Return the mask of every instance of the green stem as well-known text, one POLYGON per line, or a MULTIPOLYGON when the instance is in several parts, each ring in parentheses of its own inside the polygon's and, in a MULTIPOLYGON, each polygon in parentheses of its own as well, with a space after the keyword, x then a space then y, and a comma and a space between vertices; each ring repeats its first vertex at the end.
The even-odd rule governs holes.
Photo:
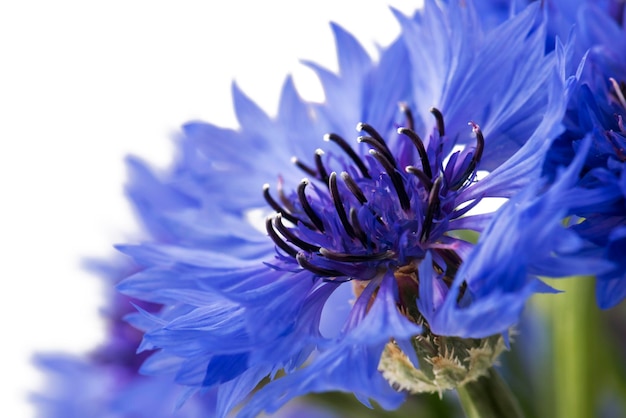
POLYGON ((555 295, 552 302, 550 319, 552 323, 553 349, 554 401, 555 405, 554 418, 586 418, 594 415, 592 396, 593 389, 590 385, 592 347, 591 343, 596 339, 598 331, 594 325, 594 288, 594 281, 588 277, 577 277, 558 282, 558 288, 565 291, 563 294, 555 295))
POLYGON ((520 406, 506 383, 492 366, 486 375, 474 381, 457 388, 457 390, 462 406, 467 418, 523 418, 520 406))

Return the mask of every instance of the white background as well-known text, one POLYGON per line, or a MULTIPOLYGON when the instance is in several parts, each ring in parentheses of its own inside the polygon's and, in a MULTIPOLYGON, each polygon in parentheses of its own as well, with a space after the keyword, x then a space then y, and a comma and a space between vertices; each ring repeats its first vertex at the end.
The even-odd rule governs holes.
POLYGON ((125 154, 139 155, 161 167, 167 164, 172 153, 170 137, 180 124, 189 119, 202 119, 226 126, 236 126, 230 99, 230 83, 234 78, 251 97, 272 114, 276 108, 280 87, 287 73, 293 74, 305 97, 320 100, 322 96, 311 72, 299 64, 299 59, 311 59, 335 70, 336 61, 329 21, 334 20, 356 35, 373 55, 376 43, 386 46, 399 31, 387 5, 392 5, 409 14, 419 1, 383 0, 251 1, 25 1, 0 2, 0 274, 0 417, 31 417, 35 413, 26 396, 41 386, 42 376, 30 363, 33 353, 59 351, 80 354, 96 346, 105 332, 97 311, 104 301, 99 280, 80 268, 80 259, 89 256, 111 256, 111 244, 132 240, 138 231, 123 193, 125 154))

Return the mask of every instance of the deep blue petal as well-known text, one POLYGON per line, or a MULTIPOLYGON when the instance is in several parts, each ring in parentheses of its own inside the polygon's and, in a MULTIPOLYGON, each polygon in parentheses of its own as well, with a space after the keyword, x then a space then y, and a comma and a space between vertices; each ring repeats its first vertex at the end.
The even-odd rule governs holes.
POLYGON ((626 298, 626 259, 623 254, 626 254, 626 226, 621 226, 610 232, 609 241, 607 245, 607 251, 606 258, 614 263, 615 268, 608 272, 599 276, 597 281, 596 294, 598 304, 601 308, 606 309, 613 307, 626 298))
MULTIPOLYGON (((480 338, 504 332, 518 321, 525 302, 533 293, 549 290, 533 276, 552 274, 563 276, 579 274, 583 261, 567 263, 573 257, 580 257, 584 252, 584 244, 571 229, 566 228, 562 222, 569 208, 562 197, 576 182, 591 142, 587 140, 583 144, 584 148, 571 166, 559 176, 559 180, 543 194, 539 193, 542 182, 532 184, 508 202, 499 210, 458 272, 452 286, 439 310, 434 313, 429 323, 434 333, 472 338, 480 338), (467 284, 461 307, 457 304, 463 282, 467 284), (550 261, 561 267, 556 270, 550 261), (563 257, 563 262, 553 259, 563 257)), ((586 267, 597 273, 601 273, 610 267, 594 258, 586 260, 586 267)), ((424 301, 425 307, 432 309, 430 301, 424 301)))

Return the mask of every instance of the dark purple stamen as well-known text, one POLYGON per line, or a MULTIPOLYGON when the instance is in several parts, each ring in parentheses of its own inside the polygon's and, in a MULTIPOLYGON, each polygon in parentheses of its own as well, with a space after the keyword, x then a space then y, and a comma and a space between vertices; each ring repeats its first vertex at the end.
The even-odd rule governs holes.
POLYGON ((291 161, 294 164, 303 171, 310 176, 314 178, 317 178, 318 174, 316 170, 303 163, 296 158, 297 157, 292 157, 291 161))
POLYGON ((443 115, 440 110, 434 107, 430 108, 430 113, 433 114, 436 120, 437 124, 437 129, 439 133, 440 137, 446 136, 445 135, 445 127, 443 115))
POLYGON ((485 142, 484 137, 481 130, 479 126, 473 122, 469 123, 472 127, 477 139, 477 143, 476 148, 474 153, 474 157, 475 165, 481 160, 484 149, 485 142))
POLYGON ((315 265, 313 263, 309 262, 305 254, 299 251, 295 256, 296 260, 301 267, 319 276, 326 277, 338 277, 345 276, 345 274, 337 270, 323 268, 315 265))
POLYGON ((407 104, 405 103, 401 103, 400 102, 399 107, 402 113, 404 113, 406 120, 406 127, 410 130, 414 131, 414 118, 411 110, 407 104))
POLYGON ((370 150, 370 154, 376 158, 381 164, 385 169, 391 180, 395 190, 400 202, 402 209, 406 211, 410 209, 410 200, 405 189, 403 182, 402 177, 397 171, 382 154, 375 150, 370 150))
POLYGON ((290 246, 277 234, 272 225, 272 217, 268 217, 265 223, 268 234, 274 243, 281 249, 286 253, 292 257, 296 257, 298 251, 290 246))
POLYGON ((480 162, 484 148, 484 138, 479 126, 473 122, 470 122, 469 125, 471 125, 476 136, 477 143, 470 162, 468 166, 459 178, 452 184, 448 187, 452 190, 457 190, 463 186, 471 177, 474 174, 478 164, 480 162))
POLYGON ((395 160, 383 137, 370 125, 366 123, 359 123, 356 128, 358 132, 364 131, 370 135, 373 138, 383 147, 384 151, 387 155, 391 157, 390 160, 395 160))
POLYGON ((361 204, 364 204, 368 201, 363 192, 351 176, 346 172, 341 172, 341 176, 350 192, 354 195, 361 204))
POLYGON ((442 177, 438 177, 435 181, 432 188, 429 193, 428 206, 425 218, 423 224, 423 228, 422 233, 420 238, 422 242, 426 241, 429 237, 432 227, 434 215, 438 210, 440 201, 439 194, 440 188, 441 190, 442 177))
POLYGON ((324 226, 322 221, 320 217, 316 214, 314 210, 311 206, 307 198, 305 193, 305 189, 308 184, 308 180, 303 180, 300 184, 297 189, 297 193, 299 198, 299 201, 304 211, 309 218, 320 232, 324 232, 324 226))
POLYGON ((417 168, 413 166, 406 166, 405 169, 406 172, 415 175, 420 181, 426 189, 428 191, 432 190, 431 189, 433 184, 429 177, 422 171, 417 168))
POLYGON ((280 203, 281 203, 283 208, 288 212, 291 213, 295 213, 296 209, 293 205, 290 199, 289 200, 285 194, 282 181, 279 181, 278 185, 277 186, 277 191, 280 203))
POLYGON ((319 180, 323 182, 324 184, 328 184, 328 179, 329 177, 325 167, 322 161, 322 156, 324 153, 322 150, 318 149, 315 153, 315 162, 319 176, 319 180))
POLYGON ((375 261, 379 261, 392 258, 396 255, 394 252, 389 250, 381 253, 367 254, 357 255, 353 254, 339 253, 332 251, 322 247, 319 251, 321 255, 330 260, 349 263, 360 262, 375 261))
POLYGON ((348 220, 341 198, 337 185, 336 172, 332 172, 329 178, 329 186, 330 194, 334 204, 335 209, 344 228, 347 234, 352 238, 357 238, 354 230, 348 220))
POLYGON ((358 214, 355 208, 350 208, 350 221, 358 240, 359 240, 364 247, 368 247, 368 243, 367 236, 364 232, 358 219, 358 214))
POLYGON ((361 173, 365 178, 371 178, 368 170, 363 161, 343 138, 336 134, 331 133, 325 135, 324 138, 325 141, 331 141, 335 143, 340 146, 343 151, 349 156, 356 165, 361 173))
POLYGON ((319 251, 320 247, 309 243, 299 238, 286 227, 282 222, 282 216, 279 214, 274 217, 274 221, 273 226, 290 242, 303 250, 313 253, 319 251))
POLYGON ((425 175, 429 178, 427 179, 432 179, 432 172, 429 161, 427 153, 422 140, 417 133, 409 129, 405 128, 398 128, 397 133, 408 137, 412 142, 416 148, 418 152, 422 166, 422 170, 425 175))
POLYGON ((367 136, 361 136, 357 138, 359 143, 365 143, 371 146, 379 153, 385 157, 393 167, 396 167, 397 165, 396 161, 392 154, 388 150, 386 144, 379 142, 376 138, 367 136))
POLYGON ((282 215, 286 219, 295 224, 298 224, 299 221, 306 225, 310 225, 297 217, 293 215, 275 201, 270 194, 269 189, 270 188, 268 184, 263 185, 263 194, 266 201, 274 210, 282 215))

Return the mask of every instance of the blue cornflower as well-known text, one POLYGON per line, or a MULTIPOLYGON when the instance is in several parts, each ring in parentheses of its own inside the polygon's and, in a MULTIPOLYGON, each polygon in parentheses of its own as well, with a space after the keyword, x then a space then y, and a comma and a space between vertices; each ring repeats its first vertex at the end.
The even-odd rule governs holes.
MULTIPOLYGON (((553 179, 556 168, 570 163, 578 151, 582 140, 587 136, 592 137, 592 145, 579 181, 568 194, 575 201, 568 216, 573 216, 571 225, 589 244, 582 251, 587 255, 594 251, 597 257, 613 264, 613 268, 597 276, 597 300, 600 307, 607 308, 614 306, 626 297, 626 267, 622 255, 626 250, 626 205, 624 195, 625 134, 622 121, 625 115, 624 84, 626 61, 621 53, 626 44, 624 21, 626 10, 623 1, 611 0, 592 1, 586 0, 547 0, 540 3, 547 22, 546 50, 552 50, 559 46, 557 39, 572 39, 567 48, 565 71, 575 75, 576 82, 569 86, 570 99, 567 112, 563 122, 567 130, 553 144, 546 158, 545 174, 553 179), (580 206, 580 194, 594 190, 591 200, 580 206)), ((493 24, 500 23, 512 13, 530 1, 511 1, 505 6, 498 0, 481 3, 481 18, 493 24)))
POLYGON ((547 157, 545 171, 548 176, 552 176, 556 167, 572 160, 580 151, 582 141, 586 138, 591 141, 591 146, 578 182, 569 194, 574 203, 569 214, 572 218, 572 229, 589 242, 591 247, 584 250, 595 252, 598 257, 613 263, 613 268, 597 276, 596 296, 600 307, 607 308, 614 306, 626 297, 626 266, 623 255, 626 251, 626 132, 623 121, 626 116, 626 100, 623 95, 626 90, 626 58, 620 53, 626 46, 626 29, 624 25, 624 2, 609 1, 597 2, 579 1, 573 9, 571 3, 551 2, 550 12, 561 19, 550 19, 555 32, 572 31, 576 47, 572 50, 570 62, 577 67, 577 82, 570 93, 570 99, 564 121, 566 130, 554 143, 547 157), (580 192, 594 196, 589 200, 580 200, 580 192))
POLYGON ((548 290, 526 272, 533 266, 545 267, 544 254, 559 255, 579 246, 566 238, 546 236, 545 244, 535 250, 511 248, 526 243, 548 223, 552 229, 557 215, 548 210, 560 197, 560 187, 529 208, 511 203, 505 212, 515 228, 507 246, 492 259, 486 253, 503 234, 492 214, 470 215, 470 211, 486 197, 510 197, 529 186, 523 197, 536 196, 543 154, 558 133, 565 108, 564 81, 557 73, 560 51, 544 54, 545 28, 534 5, 495 29, 484 31, 472 8, 428 2, 412 19, 398 14, 403 36, 383 52, 375 64, 351 35, 333 25, 339 53, 339 76, 308 62, 317 73, 326 92, 326 104, 306 103, 299 98, 290 79, 284 86, 277 118, 269 118, 235 86, 232 91, 240 129, 233 131, 198 122, 186 124, 179 141, 181 154, 173 169, 158 176, 134 159, 129 192, 155 242, 117 247, 143 268, 118 287, 127 294, 164 305, 157 314, 141 310, 129 320, 146 332, 141 349, 158 350, 142 365, 144 374, 172 374, 179 384, 217 392, 217 416, 224 416, 249 395, 265 377, 286 373, 257 392, 240 414, 251 417, 263 409, 274 411, 296 395, 337 389, 352 392, 365 404, 372 398, 386 408, 396 407, 405 397, 399 390, 440 391, 480 376, 502 349, 507 331, 517 320, 523 303, 532 292, 548 290), (492 222, 487 235, 494 237, 476 248, 457 231, 483 231, 492 222), (397 365, 412 365, 416 388, 398 378, 397 365), (495 262, 515 261, 516 274, 490 269, 495 262), (541 214, 530 228, 518 233, 520 223, 532 212, 541 214), (359 122, 357 144, 351 146, 351 126, 359 122), (253 219, 268 215, 260 231, 253 219), (325 150, 317 149, 322 137, 331 143, 325 150), (478 182, 479 168, 492 173, 478 182), (531 251, 516 260, 513 251, 531 251), (446 336, 452 347, 441 342, 438 336, 446 336), (463 369, 446 374, 451 366, 463 369))

